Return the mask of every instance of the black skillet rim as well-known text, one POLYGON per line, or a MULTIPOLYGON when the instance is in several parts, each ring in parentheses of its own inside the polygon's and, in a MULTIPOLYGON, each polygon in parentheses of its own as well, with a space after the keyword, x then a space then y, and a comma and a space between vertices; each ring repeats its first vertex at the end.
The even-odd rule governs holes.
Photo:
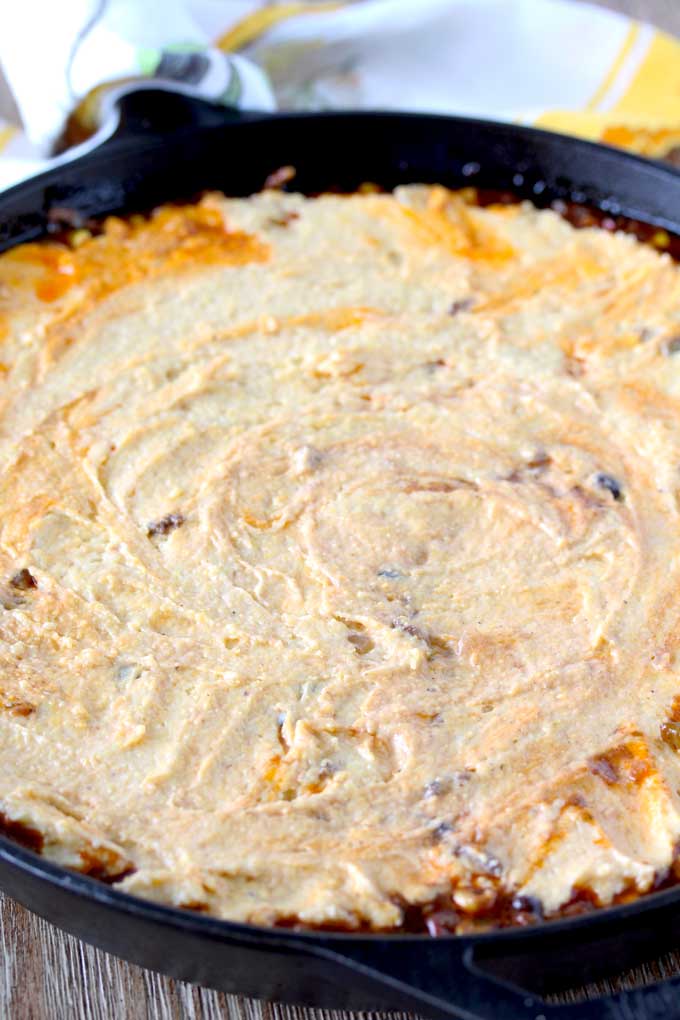
POLYGON ((266 935, 274 942, 279 941, 304 947, 304 943, 318 943, 319 939, 337 944, 338 950, 348 943, 378 941, 420 944, 445 941, 485 944, 531 940, 550 933, 551 937, 575 933, 581 928, 592 929, 600 925, 607 926, 616 921, 627 921, 639 914, 653 913, 680 902, 680 883, 665 889, 644 893, 627 903, 596 908, 592 911, 574 917, 540 921, 528 926, 512 926, 475 933, 458 934, 449 932, 435 937, 423 932, 377 931, 340 931, 300 927, 295 929, 251 924, 215 917, 139 897, 114 888, 108 883, 52 862, 34 851, 23 847, 7 837, 0 835, 0 860, 28 874, 64 891, 117 910, 133 917, 143 915, 149 920, 217 938, 231 936, 246 940, 266 935))

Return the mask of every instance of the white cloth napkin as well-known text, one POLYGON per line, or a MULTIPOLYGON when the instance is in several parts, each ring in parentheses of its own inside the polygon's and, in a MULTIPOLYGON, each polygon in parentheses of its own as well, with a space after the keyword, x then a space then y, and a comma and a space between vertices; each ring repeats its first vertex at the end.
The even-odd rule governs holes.
POLYGON ((656 156, 680 142, 680 44, 664 33, 593 5, 566 0, 358 0, 343 3, 301 2, 265 4, 252 0, 20 0, 4 20, 0 40, 0 62, 21 114, 22 126, 0 125, 0 187, 45 166, 70 114, 86 122, 93 89, 105 83, 149 77, 176 82, 215 101, 256 109, 392 108, 456 113, 533 123, 633 147, 656 156))

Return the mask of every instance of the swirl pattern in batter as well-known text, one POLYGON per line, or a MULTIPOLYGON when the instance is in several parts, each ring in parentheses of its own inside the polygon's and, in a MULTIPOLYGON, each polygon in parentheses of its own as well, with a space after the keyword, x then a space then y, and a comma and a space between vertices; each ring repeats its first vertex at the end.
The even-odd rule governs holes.
POLYGON ((497 922, 510 901, 517 914, 556 914, 584 897, 599 905, 639 894, 673 873, 680 823, 680 599, 680 372, 680 271, 669 259, 625 236, 574 228, 529 206, 477 208, 442 188, 413 186, 390 195, 207 197, 195 206, 161 208, 150 219, 108 220, 101 236, 23 246, 0 257, 0 810, 6 829, 34 842, 48 857, 147 897, 244 921, 393 929, 417 914, 430 929, 471 930, 497 922))

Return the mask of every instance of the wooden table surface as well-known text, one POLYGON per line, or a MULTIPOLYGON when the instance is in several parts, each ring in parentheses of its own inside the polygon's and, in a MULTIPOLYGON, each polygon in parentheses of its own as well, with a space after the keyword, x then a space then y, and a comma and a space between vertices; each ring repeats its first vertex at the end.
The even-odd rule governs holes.
MULTIPOLYGON (((215 992, 172 980, 128 964, 64 934, 0 894, 0 1020, 110 1020, 114 1017, 124 1020, 316 1020, 354 1020, 355 1015, 268 1004, 215 992)), ((680 0, 596 0, 603 6, 644 18, 680 35, 680 0)), ((653 964, 624 975, 616 982, 590 986, 587 991, 592 994, 680 973, 680 949, 653 964)), ((584 990, 575 989, 559 998, 567 1002, 584 990)))

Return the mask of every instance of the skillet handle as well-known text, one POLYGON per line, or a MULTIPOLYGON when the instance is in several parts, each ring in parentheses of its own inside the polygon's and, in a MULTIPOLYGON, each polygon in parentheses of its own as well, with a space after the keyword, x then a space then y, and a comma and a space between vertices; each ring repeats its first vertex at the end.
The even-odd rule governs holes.
POLYGON ((266 111, 248 111, 214 102, 198 95, 195 89, 180 83, 137 80, 114 87, 104 96, 100 113, 100 125, 96 132, 85 141, 66 150, 52 162, 55 166, 120 143, 132 142, 137 148, 142 140, 152 145, 161 142, 171 134, 176 134, 188 129, 217 127, 237 121, 266 119, 272 115, 266 111))
MULTIPOLYGON (((336 963, 340 963, 365 980, 374 980, 383 986, 385 998, 391 993, 392 1008, 416 1010, 423 1015, 454 1020, 678 1020, 680 1016, 680 977, 582 1002, 563 1004, 548 1003, 538 995, 524 990, 510 979, 493 976, 483 965, 487 952, 482 956, 470 942, 459 950, 455 936, 425 942, 395 941, 384 947, 385 939, 363 946, 355 951, 332 952, 336 963)), ((569 959, 565 963, 565 971, 569 971, 569 959)))
POLYGON ((246 111, 234 106, 226 106, 197 95, 194 89, 176 83, 136 82, 112 91, 109 98, 107 120, 110 116, 116 123, 111 137, 118 138, 164 136, 185 128, 206 128, 242 120, 266 119, 272 115, 267 111, 246 111))

